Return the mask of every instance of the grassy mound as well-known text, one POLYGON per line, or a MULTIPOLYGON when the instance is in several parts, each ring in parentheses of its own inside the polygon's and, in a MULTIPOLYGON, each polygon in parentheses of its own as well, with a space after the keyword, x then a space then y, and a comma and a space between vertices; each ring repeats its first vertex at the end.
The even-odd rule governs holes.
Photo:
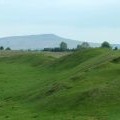
POLYGON ((25 53, 14 55, 4 56, 0 58, 0 110, 0 119, 3 120, 9 119, 10 120, 46 120, 119 120, 120 118, 120 72, 120 51, 114 51, 106 49, 89 49, 87 50, 80 51, 61 57, 62 58, 52 56, 49 54, 42 53, 38 54, 31 54, 25 53))

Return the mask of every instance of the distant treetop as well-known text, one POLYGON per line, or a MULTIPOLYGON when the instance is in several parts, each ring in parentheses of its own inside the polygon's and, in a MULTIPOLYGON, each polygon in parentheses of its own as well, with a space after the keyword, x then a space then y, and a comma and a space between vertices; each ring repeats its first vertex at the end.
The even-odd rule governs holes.
POLYGON ((109 42, 105 41, 101 44, 102 49, 103 48, 111 48, 111 46, 109 42))
POLYGON ((63 42, 60 43, 60 48, 62 51, 66 51, 67 49, 67 43, 63 42))
POLYGON ((88 42, 83 42, 81 45, 82 48, 90 48, 90 46, 88 42))

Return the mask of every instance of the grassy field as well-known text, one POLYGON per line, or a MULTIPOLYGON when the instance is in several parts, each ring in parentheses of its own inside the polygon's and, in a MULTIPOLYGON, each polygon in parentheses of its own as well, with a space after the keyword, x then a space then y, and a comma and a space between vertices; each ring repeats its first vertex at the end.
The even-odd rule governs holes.
POLYGON ((18 52, 20 51, 2 52, 0 54, 0 120, 120 120, 120 51, 114 51, 106 49, 89 49, 87 50, 79 51, 70 54, 66 53, 48 53, 40 52, 42 53, 30 52, 18 52))

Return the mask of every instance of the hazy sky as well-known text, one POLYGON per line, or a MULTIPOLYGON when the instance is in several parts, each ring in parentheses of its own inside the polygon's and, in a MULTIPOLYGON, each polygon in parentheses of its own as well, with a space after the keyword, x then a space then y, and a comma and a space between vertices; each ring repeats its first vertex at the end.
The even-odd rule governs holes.
POLYGON ((108 41, 112 43, 120 43, 120 0, 0 0, 0 37, 9 36, 36 34, 51 33, 57 34, 57 35, 82 41, 100 42, 104 41, 108 41))

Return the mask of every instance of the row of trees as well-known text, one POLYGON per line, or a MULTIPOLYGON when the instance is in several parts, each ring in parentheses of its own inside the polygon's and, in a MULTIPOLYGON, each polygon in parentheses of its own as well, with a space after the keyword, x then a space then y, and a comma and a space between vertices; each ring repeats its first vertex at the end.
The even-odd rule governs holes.
POLYGON ((61 42, 59 47, 51 48, 44 48, 43 52, 44 51, 48 51, 59 52, 71 50, 69 48, 68 50, 67 43, 63 42, 61 42))
MULTIPOLYGON (((77 49, 86 48, 90 48, 90 47, 89 43, 85 42, 84 41, 81 45, 77 45, 77 49)), ((112 47, 109 42, 106 41, 102 43, 100 47, 103 48, 107 48, 111 49, 112 47)))
MULTIPOLYGON (((76 48, 72 49, 68 49, 67 44, 68 43, 62 42, 61 42, 59 47, 53 48, 44 48, 43 52, 44 51, 52 51, 56 52, 67 51, 73 51, 81 49, 86 49, 91 48, 88 42, 84 42, 80 45, 79 43, 76 48)), ((112 49, 112 48, 109 42, 106 41, 101 44, 101 48, 107 48, 112 49)), ((115 51, 116 50, 119 48, 115 47, 115 51)))
POLYGON ((90 46, 87 42, 83 42, 81 45, 77 45, 77 47, 73 49, 70 49, 67 47, 67 43, 63 42, 61 42, 59 47, 51 48, 44 48, 43 52, 44 51, 51 51, 55 52, 68 51, 73 51, 83 48, 90 48, 90 46))
POLYGON ((5 48, 2 46, 0 46, 0 50, 11 50, 11 48, 9 47, 5 48))

